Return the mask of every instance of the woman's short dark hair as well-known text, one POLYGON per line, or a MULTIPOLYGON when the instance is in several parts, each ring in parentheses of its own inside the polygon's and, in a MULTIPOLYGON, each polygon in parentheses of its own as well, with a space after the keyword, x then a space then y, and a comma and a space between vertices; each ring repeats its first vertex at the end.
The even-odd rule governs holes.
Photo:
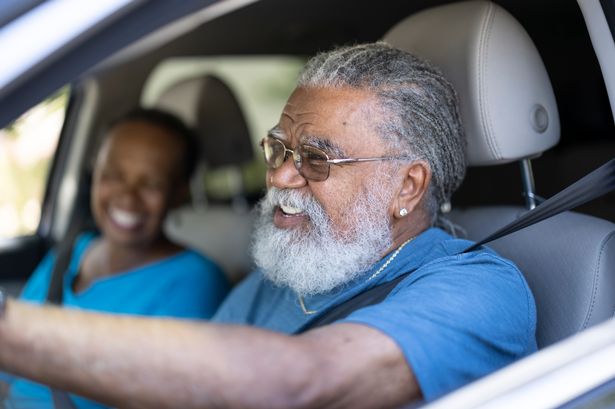
POLYGON ((109 125, 108 129, 127 122, 144 122, 164 129, 168 131, 178 138, 183 143, 183 152, 181 160, 182 172, 181 176, 188 182, 192 176, 198 163, 200 152, 200 147, 196 133, 177 116, 167 111, 154 108, 144 108, 140 107, 130 111, 114 120, 109 125))

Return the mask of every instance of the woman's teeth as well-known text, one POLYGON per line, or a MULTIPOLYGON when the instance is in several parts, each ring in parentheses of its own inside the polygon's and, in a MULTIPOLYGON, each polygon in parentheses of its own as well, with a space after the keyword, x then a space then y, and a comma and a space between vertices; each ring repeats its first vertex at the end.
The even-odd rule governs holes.
POLYGON ((143 218, 139 215, 135 213, 113 208, 109 210, 109 214, 114 223, 118 225, 123 228, 130 229, 135 227, 140 224, 143 218))

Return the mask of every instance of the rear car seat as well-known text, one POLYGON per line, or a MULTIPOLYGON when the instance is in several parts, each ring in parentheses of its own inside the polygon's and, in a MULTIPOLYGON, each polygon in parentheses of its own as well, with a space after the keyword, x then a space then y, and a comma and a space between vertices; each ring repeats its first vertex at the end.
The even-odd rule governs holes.
MULTIPOLYGON (((468 143, 469 166, 489 166, 519 161, 529 166, 529 158, 536 157, 559 141, 559 119, 554 96, 548 76, 539 54, 529 36, 513 16, 496 4, 484 0, 455 3, 426 10, 406 18, 387 33, 384 40, 398 47, 414 53, 438 65, 455 86, 459 94, 461 114, 468 143)), ((572 212, 568 212, 491 243, 497 251, 516 262, 525 275, 536 299, 538 316, 537 339, 539 347, 544 347, 574 333, 613 316, 615 307, 615 225, 605 220, 572 212)), ((455 210, 449 218, 462 227, 469 239, 480 239, 513 219, 527 209, 519 206, 492 206, 455 210)), ((531 167, 527 166, 524 178, 528 190, 525 194, 531 194, 531 167)))
POLYGON ((217 77, 206 74, 183 80, 169 87, 163 92, 155 104, 156 107, 175 113, 197 132, 201 147, 201 162, 191 184, 192 203, 175 210, 169 216, 165 224, 165 230, 169 237, 178 242, 200 251, 212 258, 225 270, 232 282, 237 282, 251 269, 249 247, 253 222, 253 217, 243 197, 241 166, 253 160, 253 147, 248 127, 239 102, 229 87, 217 77), (225 169, 231 196, 226 204, 211 203, 204 188, 204 172, 225 169))

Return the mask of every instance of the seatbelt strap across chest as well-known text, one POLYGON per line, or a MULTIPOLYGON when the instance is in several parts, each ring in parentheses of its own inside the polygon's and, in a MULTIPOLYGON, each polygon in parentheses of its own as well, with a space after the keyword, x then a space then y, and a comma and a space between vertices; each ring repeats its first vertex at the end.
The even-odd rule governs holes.
MULTIPOLYGON (((84 228, 84 224, 80 217, 76 217, 63 240, 56 245, 56 260, 53 267, 47 295, 47 302, 52 304, 61 306, 63 303, 63 285, 65 274, 69 266, 75 242, 79 234, 84 228)), ((53 403, 55 409, 76 409, 75 405, 68 394, 64 391, 56 388, 50 388, 53 403)))
POLYGON ((472 251, 485 244, 510 234, 563 212, 570 210, 601 196, 615 189, 615 158, 608 162, 571 185, 550 198, 512 222, 464 250, 463 252, 467 252, 472 251))
POLYGON ((362 307, 378 304, 383 301, 394 288, 405 278, 410 274, 405 273, 388 282, 381 284, 359 294, 330 310, 324 314, 309 322, 303 327, 299 329, 296 333, 301 333, 307 330, 329 324, 344 318, 354 311, 362 307))

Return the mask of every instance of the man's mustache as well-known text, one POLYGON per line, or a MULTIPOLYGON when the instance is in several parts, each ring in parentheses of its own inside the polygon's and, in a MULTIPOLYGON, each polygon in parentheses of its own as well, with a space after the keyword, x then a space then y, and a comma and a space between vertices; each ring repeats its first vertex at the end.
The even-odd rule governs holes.
POLYGON ((322 215, 327 215, 321 203, 316 200, 312 195, 305 194, 293 189, 282 189, 271 187, 265 196, 261 201, 261 214, 271 214, 276 208, 282 204, 288 206, 300 209, 311 219, 322 218, 322 215))

